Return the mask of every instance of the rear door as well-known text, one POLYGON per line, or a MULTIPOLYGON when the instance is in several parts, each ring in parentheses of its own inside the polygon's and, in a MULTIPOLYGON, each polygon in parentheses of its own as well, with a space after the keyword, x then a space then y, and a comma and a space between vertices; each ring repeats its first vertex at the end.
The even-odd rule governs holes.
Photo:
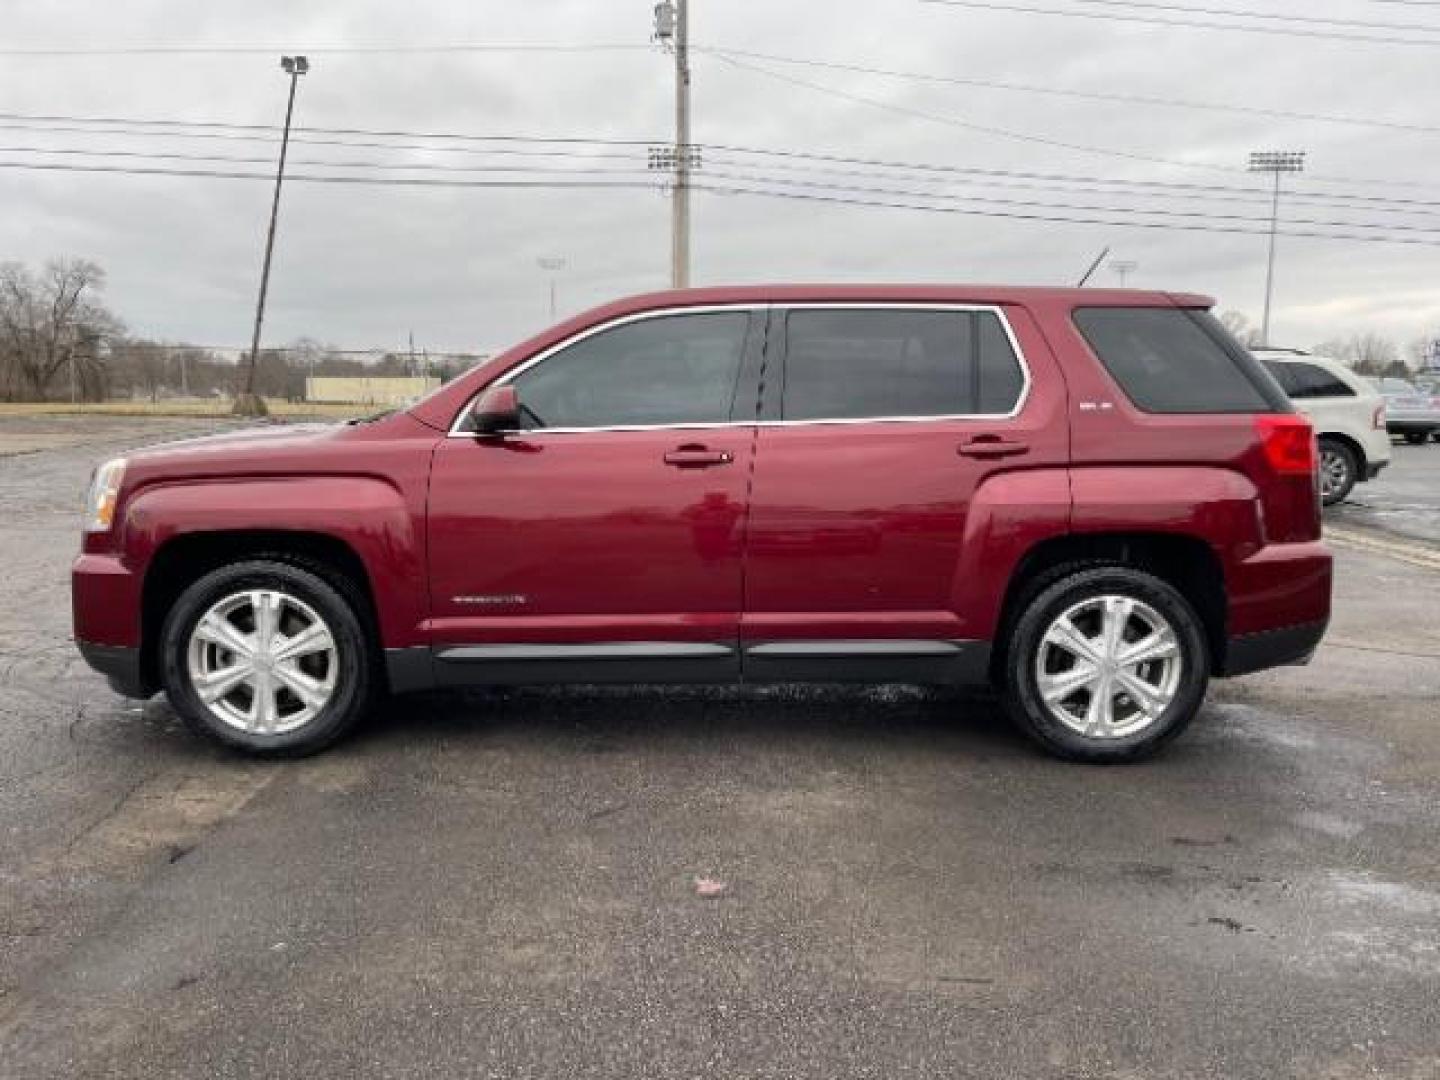
MULTIPOLYGON (((1036 328, 1022 309, 925 304, 811 305, 780 307, 772 315, 763 418, 758 435, 745 575, 744 660, 746 677, 866 677, 875 662, 894 675, 942 676, 969 639, 989 635, 965 604, 967 573, 961 563, 976 492, 1002 475, 1066 463, 1069 449, 1063 386, 1036 328), (1027 355, 1045 368, 1041 379, 1027 355)), ((1062 472, 1058 474, 1057 514, 1069 507, 1062 472)))

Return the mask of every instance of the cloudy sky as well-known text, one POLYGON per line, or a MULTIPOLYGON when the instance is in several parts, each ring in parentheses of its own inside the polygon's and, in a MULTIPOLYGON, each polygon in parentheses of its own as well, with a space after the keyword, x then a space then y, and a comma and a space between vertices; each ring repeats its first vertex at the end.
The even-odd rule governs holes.
MULTIPOLYGON (((1340 20, 1440 27, 1440 6, 1372 0, 1214 0, 1187 6, 1291 13, 1280 29, 1348 34, 1360 40, 1186 28, 899 0, 693 0, 695 141, 707 148, 694 211, 695 283, 815 280, 1073 283, 1103 246, 1134 265, 1130 285, 1210 293, 1258 323, 1263 296, 1267 202, 1243 167, 1251 149, 1306 149, 1309 169, 1284 207, 1282 231, 1402 237, 1427 243, 1287 236, 1280 241, 1273 340, 1300 346, 1350 332, 1378 331, 1402 343, 1440 328, 1440 30, 1341 27, 1340 20), (1226 110, 1110 100, 1114 96, 1236 107, 1226 110), (855 72, 855 65, 970 83, 855 72), (1183 230, 1124 227, 1135 221, 1191 225, 1183 230), (926 211, 818 200, 929 206, 926 211), (840 65, 801 65, 739 53, 840 65)), ((544 256, 568 260, 558 286, 562 313, 668 283, 668 201, 645 167, 645 143, 674 137, 671 61, 652 46, 649 0, 408 0, 255 0, 225 5, 179 0, 20 0, 8 5, 0 69, 0 260, 85 255, 107 268, 109 303, 139 335, 223 345, 247 341, 271 189, 267 180, 15 168, 19 164, 266 174, 277 147, 274 133, 241 128, 144 126, 135 121, 278 125, 286 88, 276 50, 308 51, 315 67, 300 86, 293 174, 387 180, 601 182, 626 187, 505 188, 293 182, 285 190, 265 340, 278 344, 306 334, 345 347, 400 346, 409 332, 431 350, 487 350, 502 346, 549 320, 544 256), (592 50, 344 51, 462 44, 604 46, 592 50), (220 51, 72 56, 6 50, 212 47, 220 51), (425 138, 434 134, 522 137, 510 142, 425 138)), ((1186 18, 1091 0, 1006 0, 1011 6, 1186 18)))

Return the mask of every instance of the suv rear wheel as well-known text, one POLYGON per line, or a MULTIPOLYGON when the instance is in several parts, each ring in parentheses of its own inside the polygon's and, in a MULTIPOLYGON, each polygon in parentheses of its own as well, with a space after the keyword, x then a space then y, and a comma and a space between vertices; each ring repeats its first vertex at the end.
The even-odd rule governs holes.
POLYGON ((1321 494, 1324 506, 1331 506, 1343 501, 1350 493, 1358 479, 1359 465, 1355 452, 1348 446, 1334 439, 1322 437, 1319 441, 1321 494))
POLYGON ((1153 575, 1125 567, 1100 567, 1069 573, 1041 586, 1026 603, 1015 626, 1005 670, 1005 705, 1019 727, 1049 751, 1067 759, 1101 762, 1129 761, 1150 754, 1184 730, 1200 707, 1209 678, 1210 660, 1203 627, 1193 608, 1176 589, 1153 575))
POLYGON ((310 568, 261 558, 214 570, 187 588, 165 619, 160 646, 163 683, 174 708, 192 729, 252 753, 295 756, 320 750, 347 732, 368 708, 376 687, 374 650, 345 582, 328 580, 310 568))

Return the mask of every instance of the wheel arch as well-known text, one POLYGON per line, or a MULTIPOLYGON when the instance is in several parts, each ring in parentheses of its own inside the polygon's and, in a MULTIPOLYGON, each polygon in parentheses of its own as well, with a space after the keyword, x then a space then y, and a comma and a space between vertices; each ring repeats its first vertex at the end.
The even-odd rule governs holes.
POLYGON ((998 681, 1008 657, 1009 642, 1017 621, 1026 604, 1039 591, 1068 572, 1103 565, 1118 565, 1151 573, 1178 590, 1195 609, 1202 623, 1214 667, 1222 668, 1226 651, 1228 610, 1223 565, 1208 542, 1186 534, 1134 531, 1093 533, 1071 533, 1038 542, 1022 556, 1006 587, 991 662, 991 681, 998 681))
POLYGON ((1328 430, 1317 433, 1317 440, 1322 442, 1328 440, 1343 445, 1355 455, 1357 466, 1362 477, 1368 465, 1368 457, 1362 444, 1353 436, 1344 432, 1332 430, 1328 430))
POLYGON ((205 574, 231 563, 262 557, 296 564, 332 580, 339 576, 361 603, 360 620, 379 644, 379 620, 374 589, 362 557, 347 542, 333 535, 309 531, 274 529, 239 529, 184 533, 173 536, 154 552, 146 569, 141 592, 141 631, 140 664, 141 676, 147 686, 159 686, 159 641, 165 617, 186 588, 205 574))

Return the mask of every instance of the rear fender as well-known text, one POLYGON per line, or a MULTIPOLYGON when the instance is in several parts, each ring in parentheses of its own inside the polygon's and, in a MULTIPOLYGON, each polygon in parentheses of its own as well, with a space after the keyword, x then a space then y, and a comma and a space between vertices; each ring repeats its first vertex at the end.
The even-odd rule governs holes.
POLYGON ((959 618, 961 635, 969 639, 990 641, 996 634, 1007 589, 1021 560, 1038 543, 1068 531, 1071 513, 1071 494, 1067 468, 1048 468, 998 474, 987 479, 975 492, 967 514, 961 554, 951 588, 951 609, 959 618))

